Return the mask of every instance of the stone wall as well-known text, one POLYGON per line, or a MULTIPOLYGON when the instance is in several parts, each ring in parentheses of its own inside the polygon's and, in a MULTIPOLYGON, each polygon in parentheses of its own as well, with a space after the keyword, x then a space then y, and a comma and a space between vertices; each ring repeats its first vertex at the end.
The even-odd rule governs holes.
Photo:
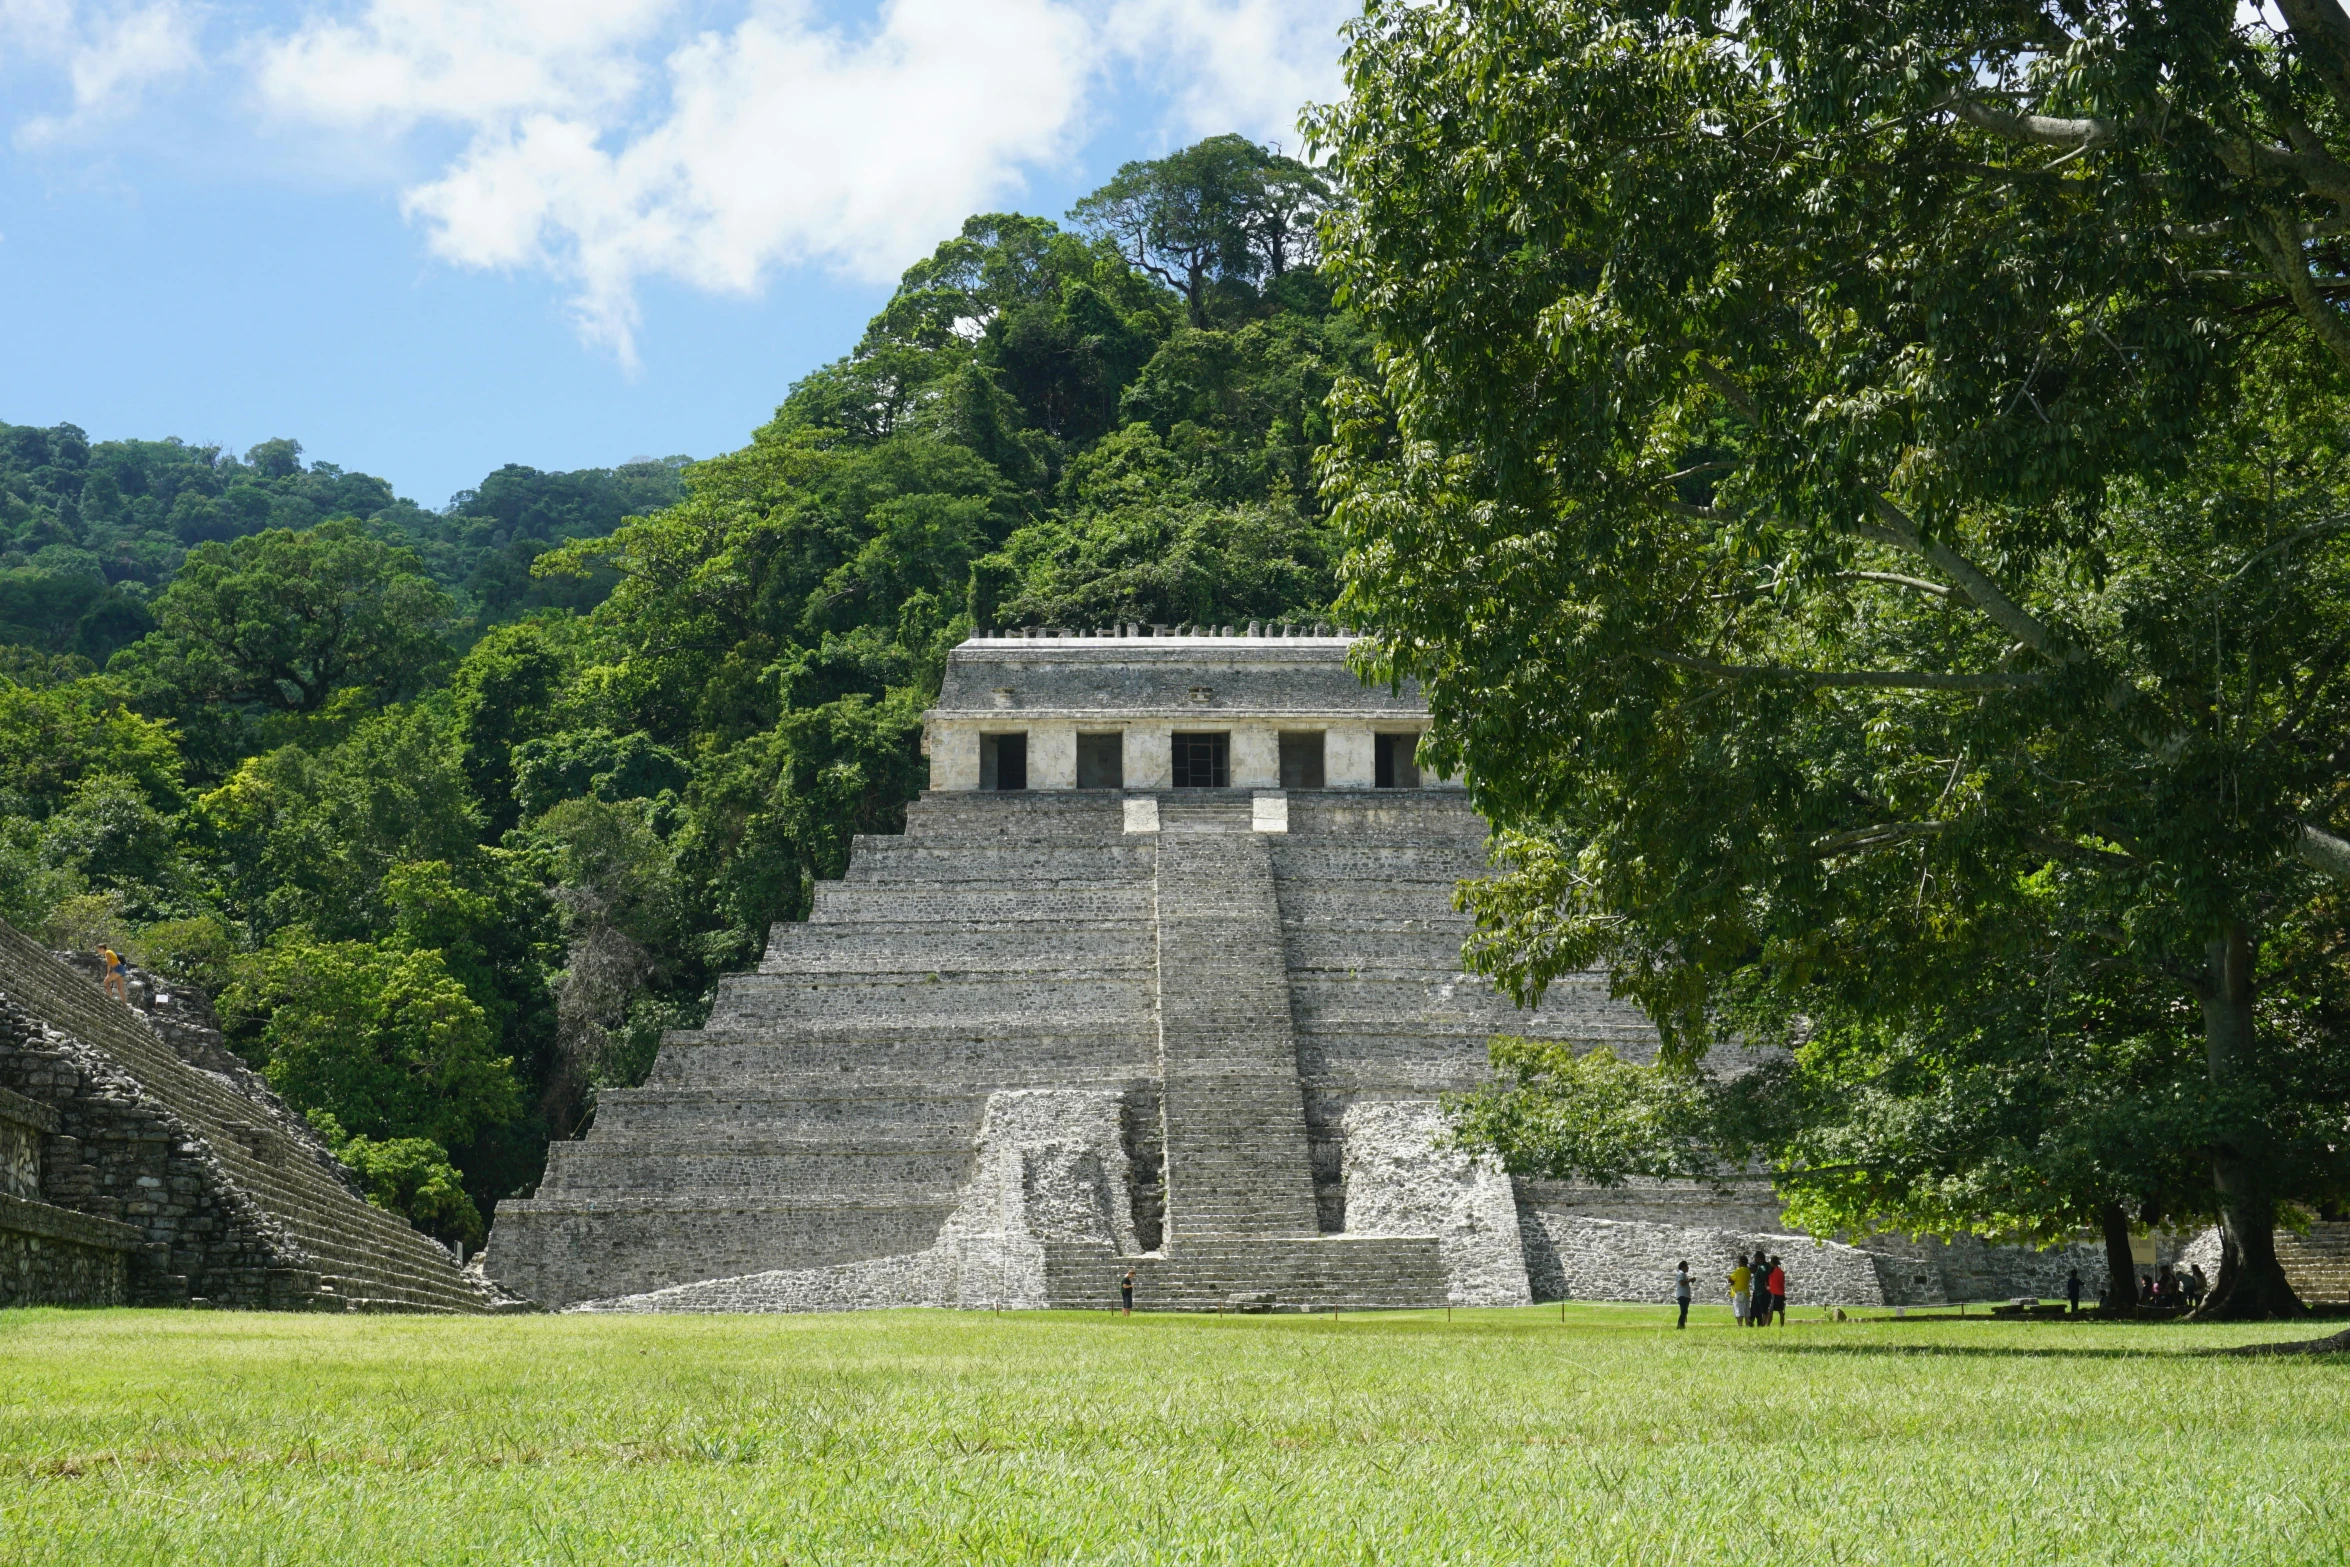
POLYGON ((1343 1120, 1345 1207, 1349 1234, 1436 1237, 1448 1280, 1448 1303, 1458 1306, 1519 1306, 1532 1301, 1525 1241, 1510 1178, 1457 1150, 1438 1146, 1443 1126, 1439 1105, 1425 1101, 1362 1101, 1347 1108, 1343 1120))
POLYGON ((126 1251, 121 1245, 87 1243, 36 1232, 6 1203, 0 1203, 0 1308, 52 1305, 102 1307, 130 1304, 126 1286, 126 1251))
POLYGON ((1122 1257, 1137 1253, 1121 1096, 1098 1091, 1025 1090, 993 1094, 987 1101, 970 1181, 963 1187, 935 1243, 922 1250, 824 1267, 774 1270, 578 1304, 570 1309, 585 1311, 760 1312, 827 1311, 897 1307, 1040 1308, 1050 1303, 1045 1244, 1055 1241, 1090 1243, 1122 1257))
POLYGON ((1789 1306, 1869 1306, 1889 1304, 1873 1256, 1856 1248, 1797 1234, 1742 1232, 1714 1228, 1567 1216, 1530 1208, 1524 1211, 1529 1271, 1537 1298, 1670 1303, 1676 1264, 1689 1262, 1699 1304, 1727 1304, 1727 1277, 1737 1254, 1759 1250, 1779 1256, 1788 1279, 1789 1306))
POLYGON ((0 1306, 59 1305, 110 1306, 126 1302, 126 1256, 135 1246, 137 1234, 127 1226, 73 1212, 42 1201, 41 1150, 44 1138, 58 1129, 60 1117, 49 1105, 0 1089, 0 1306))

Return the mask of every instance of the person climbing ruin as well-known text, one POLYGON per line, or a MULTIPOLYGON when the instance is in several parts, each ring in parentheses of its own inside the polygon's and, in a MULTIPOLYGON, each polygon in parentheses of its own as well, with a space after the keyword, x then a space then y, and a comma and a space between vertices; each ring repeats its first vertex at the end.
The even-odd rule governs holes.
POLYGON ((102 989, 108 994, 128 1005, 126 967, 123 958, 109 946, 101 945, 98 950, 102 961, 102 989))

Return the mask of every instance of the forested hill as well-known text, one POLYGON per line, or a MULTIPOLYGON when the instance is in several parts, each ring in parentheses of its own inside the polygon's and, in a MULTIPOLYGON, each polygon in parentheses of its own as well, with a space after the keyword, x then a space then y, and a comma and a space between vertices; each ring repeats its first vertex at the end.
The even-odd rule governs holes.
POLYGON ((531 582, 529 563, 553 544, 609 532, 626 518, 669 506, 682 496, 683 457, 635 461, 616 469, 553 473, 507 464, 436 513, 396 494, 388 481, 326 462, 304 463, 301 443, 280 437, 254 446, 243 458, 177 439, 92 442, 73 424, 44 428, 0 424, 0 647, 103 661, 154 627, 148 600, 169 583, 190 548, 206 542, 235 540, 270 528, 303 529, 332 516, 362 519, 376 536, 417 546, 429 573, 458 599, 461 623, 475 629, 549 602, 587 607, 579 587, 531 582))
POLYGON ((916 742, 948 650, 975 625, 1327 617, 1337 550, 1310 473, 1333 377, 1364 360, 1363 337, 1315 270, 1311 236, 1328 190, 1303 166, 1230 135, 1125 170, 1060 223, 1015 214, 976 217, 908 273, 851 355, 799 381, 745 448, 689 467, 657 463, 569 476, 506 468, 438 514, 273 441, 237 460, 175 443, 86 443, 72 428, 6 431, 7 618, 21 652, 0 694, 0 914, 67 944, 103 940, 221 992, 232 1040, 337 1138, 382 1199, 445 1235, 478 1237, 489 1201, 534 1185, 546 1141, 578 1130, 600 1086, 640 1079, 663 1028, 698 1020, 713 976, 756 959, 769 922, 803 915, 815 879, 841 874, 853 832, 895 830, 923 780, 916 742), (41 599, 80 582, 88 600, 41 599))

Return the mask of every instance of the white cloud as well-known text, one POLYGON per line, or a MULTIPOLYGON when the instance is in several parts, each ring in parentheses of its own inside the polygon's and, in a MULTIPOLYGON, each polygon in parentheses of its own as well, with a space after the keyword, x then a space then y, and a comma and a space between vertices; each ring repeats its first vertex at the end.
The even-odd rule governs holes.
POLYGON ((1236 130, 1295 152, 1301 139, 1295 121, 1305 103, 1336 100, 1344 90, 1338 64, 1340 24, 1361 8, 1344 0, 1116 0, 1105 28, 1113 49, 1137 62, 1149 62, 1158 79, 1170 86, 1182 127, 1193 136, 1236 130))
POLYGON ((820 0, 861 14, 844 26, 810 0, 289 0, 294 19, 276 30, 234 29, 214 0, 0 0, 0 53, 33 56, 72 85, 72 109, 21 123, 20 144, 57 140, 126 110, 164 78, 200 67, 197 23, 207 18, 220 47, 212 63, 251 85, 213 101, 291 135, 355 179, 405 162, 401 203, 435 255, 457 266, 541 270, 568 287, 584 335, 633 362, 639 288, 660 277, 712 292, 752 292, 779 268, 815 265, 885 281, 975 211, 1010 202, 1029 173, 1069 162, 1099 120, 1110 83, 1164 108, 1164 129, 1185 137, 1233 128, 1295 147, 1298 106, 1337 91, 1335 33, 1350 0, 820 0))
POLYGON ((656 37, 678 8, 675 0, 374 0, 355 21, 318 17, 261 50, 257 76, 264 98, 284 113, 332 126, 399 133, 429 119, 484 125, 521 112, 599 113, 625 105, 642 87, 645 72, 635 52, 656 37))
POLYGON ((589 93, 558 79, 535 101, 516 93, 515 109, 474 116, 472 143, 439 177, 405 193, 406 210, 425 223, 434 252, 461 265, 546 267, 572 279, 584 333, 632 358, 637 283, 660 274, 712 291, 752 292, 771 268, 813 261, 883 279, 1017 181, 1022 168, 1064 152, 1094 67, 1095 40, 1079 16, 1053 0, 888 0, 871 35, 854 39, 819 25, 803 4, 762 4, 730 31, 701 33, 679 45, 664 62, 661 112, 641 122, 595 110, 589 93))
POLYGON ((20 145, 33 146, 61 141, 136 109, 149 88, 200 66, 195 13, 177 0, 156 0, 107 8, 81 6, 70 0, 0 0, 0 42, 12 55, 60 65, 71 92, 71 108, 62 113, 33 115, 21 123, 15 136, 20 145))

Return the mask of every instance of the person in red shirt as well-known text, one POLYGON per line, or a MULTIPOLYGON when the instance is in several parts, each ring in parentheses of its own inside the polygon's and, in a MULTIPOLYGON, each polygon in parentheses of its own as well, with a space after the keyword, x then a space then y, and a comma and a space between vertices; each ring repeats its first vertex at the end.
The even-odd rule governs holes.
POLYGON ((1767 1284, 1769 1291, 1769 1311, 1765 1315, 1766 1324, 1769 1319, 1769 1312, 1776 1312, 1777 1325, 1783 1328, 1785 1324, 1786 1288, 1786 1277, 1779 1257, 1773 1255, 1770 1259, 1767 1277, 1767 1284))

